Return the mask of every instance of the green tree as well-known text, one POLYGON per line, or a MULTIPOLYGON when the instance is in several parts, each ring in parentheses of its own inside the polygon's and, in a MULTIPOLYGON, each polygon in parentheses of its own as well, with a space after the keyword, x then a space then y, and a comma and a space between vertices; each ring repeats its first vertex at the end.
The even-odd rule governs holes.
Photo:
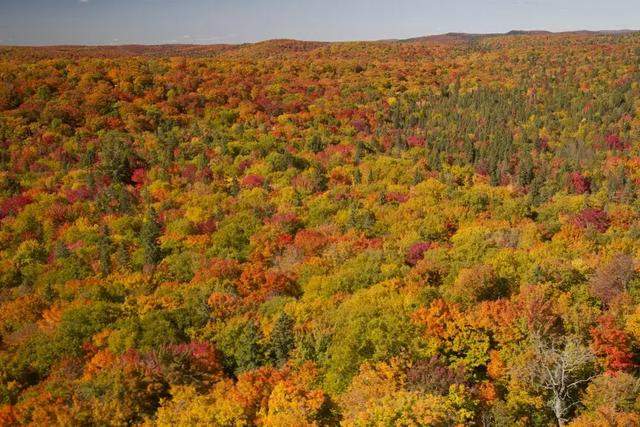
POLYGON ((317 134, 314 134, 310 139, 307 144, 307 148, 313 152, 316 153, 323 151, 325 147, 325 144, 321 137, 317 134))
POLYGON ((161 228, 156 211, 152 208, 150 208, 147 213, 141 229, 140 236, 142 246, 144 253, 144 260, 147 265, 157 265, 162 258, 162 252, 158 240, 161 235, 161 228))
POLYGON ((98 246, 100 262, 100 271, 102 276, 104 277, 108 276, 111 272, 112 266, 111 262, 111 258, 112 246, 110 236, 110 231, 108 226, 104 225, 102 234, 99 238, 98 242, 98 246))
POLYGON ((281 366, 287 361, 290 353, 293 349, 295 345, 295 341, 293 332, 294 320, 285 313, 282 313, 277 320, 270 338, 269 348, 271 357, 276 365, 281 366))
POLYGON ((263 355, 263 349, 260 343, 262 336, 260 332, 253 321, 242 318, 236 318, 229 321, 215 336, 216 341, 216 345, 222 352, 224 356, 223 362, 227 370, 239 373, 255 369, 261 366, 264 360, 263 355))

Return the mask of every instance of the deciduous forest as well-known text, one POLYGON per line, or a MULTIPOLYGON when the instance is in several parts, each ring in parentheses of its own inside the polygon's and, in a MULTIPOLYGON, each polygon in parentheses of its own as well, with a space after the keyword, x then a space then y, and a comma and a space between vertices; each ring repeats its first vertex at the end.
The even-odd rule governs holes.
POLYGON ((636 426, 640 418, 640 33, 525 33, 486 36, 455 34, 406 40, 328 43, 279 40, 245 45, 0 48, 0 426, 206 426, 636 426))

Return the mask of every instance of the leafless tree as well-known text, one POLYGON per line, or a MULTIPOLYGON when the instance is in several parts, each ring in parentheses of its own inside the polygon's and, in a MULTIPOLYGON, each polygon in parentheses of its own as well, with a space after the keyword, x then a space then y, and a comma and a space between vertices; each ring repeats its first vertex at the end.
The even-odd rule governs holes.
POLYGON ((570 337, 560 340, 546 340, 539 336, 533 336, 532 341, 533 356, 527 366, 523 367, 525 378, 544 389, 550 393, 549 405, 555 416, 560 427, 564 426, 573 407, 580 403, 576 396, 579 388, 590 381, 595 376, 592 369, 595 357, 589 348, 580 343, 578 339, 570 337))

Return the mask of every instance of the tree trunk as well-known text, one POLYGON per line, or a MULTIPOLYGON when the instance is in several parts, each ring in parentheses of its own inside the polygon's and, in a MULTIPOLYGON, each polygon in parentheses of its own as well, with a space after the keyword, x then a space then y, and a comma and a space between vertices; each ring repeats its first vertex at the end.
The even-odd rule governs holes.
POLYGON ((564 405, 562 399, 558 398, 555 398, 553 405, 553 410, 554 414, 556 417, 558 424, 559 427, 564 427, 565 425, 566 420, 564 417, 564 411, 565 413, 564 405))

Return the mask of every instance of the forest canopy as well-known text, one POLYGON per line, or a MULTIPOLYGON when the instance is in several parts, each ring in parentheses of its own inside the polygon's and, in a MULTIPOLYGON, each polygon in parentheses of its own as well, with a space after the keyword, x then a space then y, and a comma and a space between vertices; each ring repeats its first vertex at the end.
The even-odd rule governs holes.
POLYGON ((413 425, 632 426, 640 420, 640 34, 531 34, 484 36, 454 35, 405 41, 322 43, 281 40, 236 46, 191 46, 60 48, 0 48, 0 425, 75 425, 360 426, 413 425))

